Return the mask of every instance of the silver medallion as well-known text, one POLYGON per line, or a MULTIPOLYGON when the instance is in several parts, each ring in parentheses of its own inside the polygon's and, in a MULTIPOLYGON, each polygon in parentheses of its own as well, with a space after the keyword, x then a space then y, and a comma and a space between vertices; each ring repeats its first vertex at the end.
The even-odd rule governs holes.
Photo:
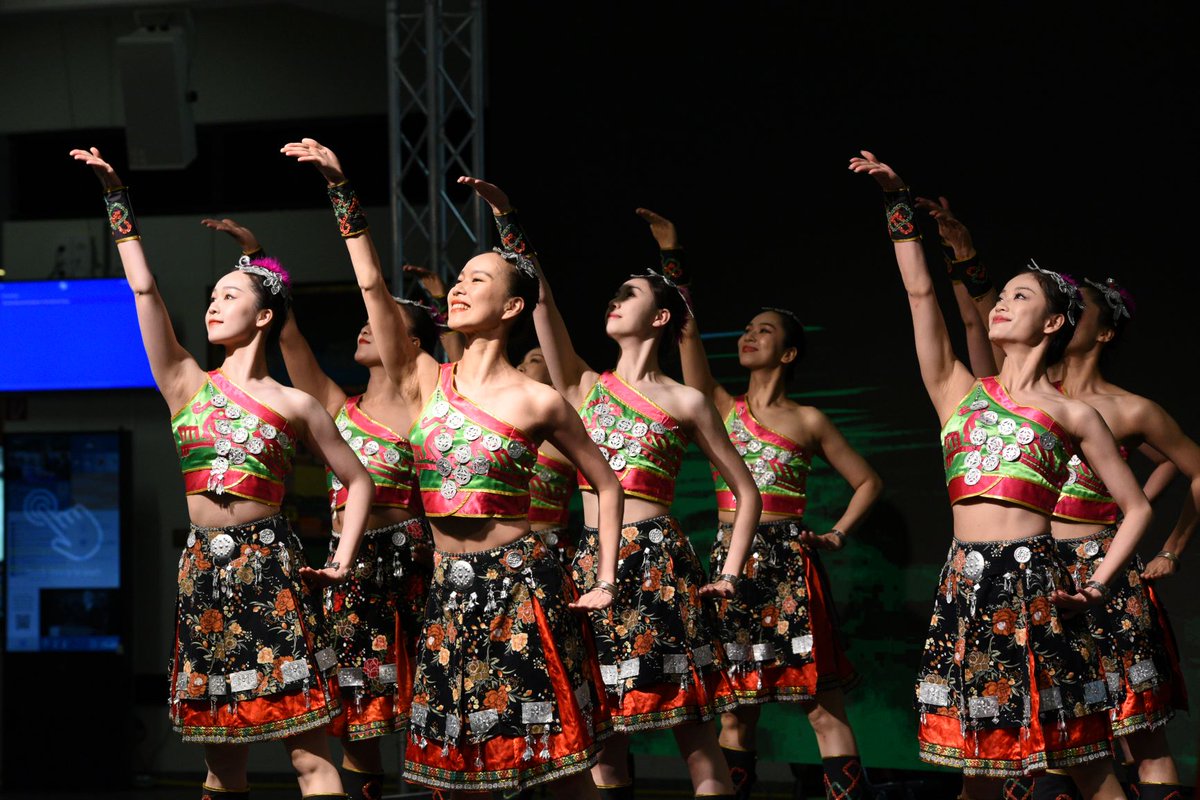
POLYGON ((223 457, 218 457, 213 460, 210 470, 213 474, 218 475, 225 473, 228 470, 230 463, 228 459, 223 457))
POLYGON ((336 426, 339 431, 344 431, 349 427, 349 422, 347 418, 340 414, 336 421, 336 426))
POLYGON ((1069 459, 1068 464, 1071 467, 1078 467, 1083 463, 1079 455, 1075 454, 1069 459))
POLYGON ((918 698, 920 702, 926 705, 939 706, 946 706, 950 705, 950 688, 948 685, 933 683, 922 681, 919 685, 918 694, 918 698))
POLYGON ((453 437, 449 432, 443 431, 435 436, 434 441, 434 446, 438 451, 443 453, 449 450, 453 444, 453 437))
POLYGON ((264 442, 261 438, 254 436, 247 441, 244 448, 250 453, 256 455, 261 453, 265 446, 264 442))
POLYGON ((735 449, 739 455, 744 457, 748 452, 748 450, 744 444, 736 444, 735 449))
POLYGON ((471 563, 465 560, 457 560, 452 563, 449 568, 447 578, 451 585, 458 589, 465 589, 471 586, 475 578, 475 572, 471 563))
POLYGON ((642 453, 642 447, 640 443, 636 441, 629 441, 625 447, 625 451, 628 457, 637 458, 642 453))
POLYGON ((405 545, 407 538, 404 532, 399 530, 393 532, 391 539, 394 546, 401 547, 405 545))
POLYGON ((1011 435, 1016 432, 1017 427, 1016 422, 1010 418, 1005 418, 998 423, 998 432, 1003 435, 1011 435))
POLYGON ((510 441, 507 449, 510 456, 515 460, 521 460, 529 451, 523 444, 514 440, 510 441))
POLYGON ((231 404, 226 409, 225 413, 227 418, 232 420, 235 419, 239 419, 243 413, 239 407, 231 404))
POLYGON ((257 671, 253 669, 249 669, 229 674, 229 678, 230 690, 236 693, 241 692, 252 691, 257 688, 259 681, 259 677, 257 671))
POLYGON ((480 455, 474 458, 471 463, 470 468, 473 473, 477 475, 485 475, 489 474, 491 462, 486 456, 480 455))
POLYGON ((483 437, 482 442, 485 449, 494 452, 500 449, 502 445, 502 438, 492 432, 483 437))
POLYGON ((224 419, 218 419, 214 424, 214 428, 216 432, 223 436, 227 436, 231 434, 233 428, 230 422, 224 419))
POLYGON ((648 537, 649 541, 655 544, 658 544, 662 542, 664 537, 664 532, 659 528, 653 528, 648 533, 648 537))
POLYGON ((372 456, 379 452, 380 446, 376 440, 369 440, 364 444, 362 452, 368 456, 372 456))
POLYGON ((987 433, 978 427, 975 427, 969 435, 969 439, 972 444, 978 446, 983 444, 987 439, 987 433))
POLYGON ((986 560, 981 552, 973 550, 967 553, 965 560, 962 574, 969 579, 974 580, 978 580, 982 575, 986 564, 986 560))
POLYGON ((1026 564, 1032 559, 1032 551, 1026 546, 1019 546, 1014 552, 1014 560, 1020 564, 1026 564))
POLYGON ((615 471, 619 471, 625 468, 627 464, 625 457, 619 453, 615 453, 608 460, 610 467, 615 471))
POLYGON ((279 444, 282 448, 287 449, 290 444, 290 439, 286 433, 279 431, 277 435, 277 440, 279 444))
POLYGON ((998 435, 987 438, 986 445, 987 450, 991 453, 997 455, 1003 450, 1004 444, 1003 440, 998 435))
POLYGON ((504 560, 506 565, 511 569, 515 570, 520 569, 524 562, 524 555, 518 550, 512 550, 505 554, 504 560))
POLYGON ((209 549, 210 553, 215 559, 224 560, 229 557, 236 547, 236 543, 232 536, 225 533, 221 533, 211 539, 209 543, 209 549))
POLYGON ((1069 473, 1068 476, 1064 482, 1064 486, 1068 486, 1067 487, 1075 485, 1077 478, 1077 473, 1073 470, 1068 470, 1069 473))
POLYGON ((596 419, 597 424, 606 429, 614 426, 616 422, 616 418, 609 414, 601 414, 596 419))
POLYGON ((453 455, 454 459, 461 464, 465 464, 471 461, 473 456, 471 446, 463 444, 453 449, 453 455))
POLYGON ((757 440, 751 440, 747 446, 751 453, 758 453, 763 449, 763 445, 761 441, 757 440))
POLYGON ((1087 558, 1093 558, 1101 552, 1101 546, 1099 542, 1095 540, 1090 540, 1084 544, 1084 553, 1087 558))
POLYGON ((466 426, 463 431, 463 438, 470 442, 479 439, 482 435, 482 430, 479 425, 472 424, 466 426))
POLYGON ((656 422, 651 422, 649 428, 651 432, 661 435, 666 433, 667 429, 662 423, 655 421, 656 422))
POLYGON ((257 535, 260 543, 266 545, 272 544, 276 540, 276 535, 273 529, 266 528, 259 531, 257 535))
POLYGON ((453 470, 453 479, 461 486, 465 486, 470 483, 474 476, 473 472, 468 467, 460 465, 453 470))
POLYGON ((633 426, 632 420, 623 417, 617 420, 616 425, 617 429, 622 432, 630 432, 633 426))
POLYGON ((998 697, 994 695, 978 696, 969 698, 969 713, 971 717, 976 719, 993 718, 999 716, 999 704, 998 697))
POLYGON ((772 471, 764 472, 757 481, 760 487, 760 488, 770 486, 775 484, 777 480, 776 474, 772 471))
POLYGON ((214 449, 218 454, 223 456, 228 454, 232 446, 231 442, 227 439, 218 439, 214 444, 214 449))
POLYGON ((387 447, 383 453, 383 460, 389 465, 396 465, 400 460, 400 454, 398 450, 392 447, 387 447))
POLYGON ((463 414, 457 411, 453 411, 446 419, 446 425, 451 428, 456 430, 462 428, 465 423, 465 418, 463 414))
POLYGON ((227 398, 223 395, 217 392, 211 399, 211 404, 217 408, 222 408, 226 406, 228 402, 227 398))
POLYGON ((186 541, 186 547, 190 548, 194 546, 196 542, 196 534, 194 530, 190 531, 186 541))
POLYGON ((765 446, 762 451, 762 458, 768 461, 775 460, 778 454, 778 449, 773 446, 765 446))
POLYGON ((241 427, 233 431, 231 435, 233 442, 240 444, 245 443, 249 437, 249 432, 241 427))
POLYGON ((246 414, 242 420, 242 426, 250 431, 257 429, 261 422, 260 418, 253 414, 246 414))
POLYGON ((310 668, 307 660, 298 659, 281 664, 281 672, 284 684, 288 684, 304 680, 310 675, 310 668))
POLYGON ((353 435, 353 431, 348 428, 340 431, 341 438, 346 441, 349 442, 353 435))
POLYGON ((439 400, 434 405, 432 410, 435 417, 443 417, 448 413, 450 408, 449 403, 444 400, 439 400))
POLYGON ((348 441, 349 446, 354 450, 360 450, 363 446, 365 441, 362 436, 355 436, 348 441))
POLYGON ((447 500, 450 500, 454 498, 458 492, 458 485, 452 478, 445 478, 440 489, 440 493, 443 498, 447 500))
POLYGON ((988 408, 989 404, 988 400, 981 399, 977 399, 970 404, 969 408, 973 411, 979 411, 988 408))
POLYGON ((1055 434, 1048 432, 1040 435, 1040 442, 1044 449, 1051 450, 1056 449, 1059 445, 1059 439, 1055 434))
POLYGON ((278 432, 276 428, 268 423, 261 426, 260 434, 264 440, 271 440, 276 438, 278 432))
POLYGON ((594 444, 600 445, 606 442, 607 437, 604 431, 598 428, 591 430, 589 435, 594 444))
POLYGON ((1019 428, 1016 433, 1017 442, 1022 445, 1028 445, 1034 440, 1035 434, 1032 428, 1026 425, 1019 428))
POLYGON ((981 454, 977 451, 971 451, 966 455, 964 462, 965 466, 969 469, 979 467, 982 460, 981 454))
POLYGON ((246 451, 240 448, 235 447, 230 449, 228 457, 231 464, 239 466, 245 463, 247 455, 246 451))
POLYGON ((631 435, 636 438, 641 438, 645 436, 648 431, 648 426, 643 422, 638 422, 634 423, 630 430, 631 435))
POLYGON ((991 426, 996 424, 998 420, 998 414, 994 411, 989 410, 981 414, 980 417, 981 422, 986 425, 991 426))
POLYGON ((615 431, 608 435, 606 442, 608 447, 614 449, 619 449, 623 447, 625 443, 625 438, 623 434, 615 431))
POLYGON ((999 457, 994 454, 989 453, 988 455, 982 458, 981 466, 984 471, 994 471, 998 468, 1000 461, 999 457))
POLYGON ((454 466, 450 460, 444 457, 440 457, 435 463, 435 470, 443 477, 447 477, 452 473, 454 466))
POLYGON ((1019 446, 1015 444, 1008 444, 1004 446, 1001 454, 1004 460, 1011 462, 1016 461, 1020 459, 1021 451, 1019 446))

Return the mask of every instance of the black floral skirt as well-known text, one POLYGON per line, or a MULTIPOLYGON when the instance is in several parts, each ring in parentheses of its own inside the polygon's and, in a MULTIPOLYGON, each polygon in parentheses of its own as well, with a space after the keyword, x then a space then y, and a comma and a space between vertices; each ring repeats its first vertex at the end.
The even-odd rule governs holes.
POLYGON ((599 678, 585 619, 567 607, 578 597, 557 558, 538 535, 530 533, 509 545, 481 552, 462 553, 436 552, 426 620, 418 645, 417 668, 405 766, 405 779, 428 786, 469 791, 520 789, 582 771, 594 764, 599 748, 596 736, 607 726, 603 700, 594 690, 599 678))
MULTIPOLYGON (((1137 555, 1110 582, 1111 595, 1103 608, 1089 611, 1088 618, 1093 638, 1100 647, 1104 672, 1117 705, 1113 726, 1114 735, 1121 736, 1166 725, 1177 709, 1187 710, 1187 699, 1174 635, 1165 611, 1152 586, 1140 578, 1145 566, 1137 555)), ((1078 587, 1088 581, 1110 548, 1117 529, 1115 525, 1089 536, 1055 541, 1059 559, 1078 587)))
POLYGON ((569 568, 576 554, 576 538, 574 532, 568 527, 565 526, 534 531, 556 555, 565 568, 569 568))
MULTIPOLYGON (((668 728, 686 722, 706 721, 736 705, 730 688, 712 606, 701 602, 699 590, 707 581, 698 557, 675 517, 667 515, 622 526, 617 571, 617 594, 611 607, 592 616, 602 679, 613 704, 612 723, 615 731, 628 731, 668 728)), ((595 586, 598 559, 598 530, 585 526, 571 574, 581 593, 595 586)))
POLYGON ((960 768, 968 775, 1014 777, 1111 756, 1109 714, 1112 704, 1100 664, 1100 654, 1088 630, 1085 615, 1065 619, 1049 599, 1056 588, 1072 589, 1069 577, 1055 558, 1053 539, 1047 534, 1016 540, 989 542, 954 541, 940 579, 916 690, 915 706, 920 713, 920 757, 927 762, 960 768))
MULTIPOLYGON (((859 678, 845 656, 828 579, 817 551, 801 543, 800 520, 781 520, 759 524, 735 597, 714 600, 722 645, 728 660, 731 686, 738 704, 812 700, 818 692, 851 688, 859 678)), ((708 562, 715 573, 727 556, 733 525, 721 523, 708 562)))
MULTIPOLYGON (((332 724, 329 733, 352 740, 371 738, 400 730, 408 717, 412 695, 416 643, 424 619, 432 561, 432 545, 428 522, 422 517, 366 532, 348 580, 325 591, 325 609, 338 655, 338 679, 346 712, 332 724)), ((335 533, 330 542, 330 558, 336 551, 340 537, 335 533)))
POLYGON ((282 514, 240 526, 216 528, 192 527, 179 563, 176 641, 170 671, 172 724, 187 742, 231 743, 284 738, 309 729, 325 726, 340 712, 339 692, 333 674, 338 661, 325 633, 320 602, 301 582, 298 571, 305 565, 302 546, 282 514))

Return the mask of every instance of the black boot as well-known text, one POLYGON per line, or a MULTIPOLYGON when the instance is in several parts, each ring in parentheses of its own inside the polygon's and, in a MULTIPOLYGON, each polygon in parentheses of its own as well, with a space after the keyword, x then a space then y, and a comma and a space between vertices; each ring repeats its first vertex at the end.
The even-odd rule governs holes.
POLYGON ((634 796, 633 783, 621 785, 597 785, 597 789, 602 800, 633 800, 634 796))
POLYGON ((353 800, 381 800, 383 792, 384 773, 362 772, 343 767, 343 785, 349 798, 353 800))
POLYGON ((1059 771, 1049 771, 1036 778, 1033 788, 1032 800, 1083 800, 1074 783, 1066 773, 1059 771))
POLYGON ((1154 783, 1139 782, 1136 786, 1139 800, 1183 800, 1184 796, 1181 785, 1176 784, 1154 783))
POLYGON ((757 779, 756 770, 757 756, 756 751, 735 749, 723 747, 721 749, 725 757, 730 773, 735 792, 734 796, 738 800, 748 800, 757 779))
POLYGON ((822 759, 826 800, 864 800, 868 797, 866 776, 863 771, 860 759, 857 755, 851 756, 839 756, 822 759))
POLYGON ((219 789, 211 787, 206 784, 202 784, 202 800, 249 800, 249 789, 239 790, 235 791, 224 789, 219 789))

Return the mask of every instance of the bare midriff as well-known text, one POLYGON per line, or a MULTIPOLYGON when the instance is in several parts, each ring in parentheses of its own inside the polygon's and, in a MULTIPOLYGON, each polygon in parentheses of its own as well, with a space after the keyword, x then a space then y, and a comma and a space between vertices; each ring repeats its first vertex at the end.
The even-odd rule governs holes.
POLYGON ((1102 523, 1073 521, 1054 518, 1051 524, 1051 532, 1055 539, 1072 539, 1085 537, 1094 534, 1111 526, 1111 523, 1107 524, 1102 523))
MULTIPOLYGON (((383 507, 377 506, 372 508, 367 521, 366 530, 373 530, 386 527, 407 521, 417 516, 407 509, 396 507, 383 507)), ((332 527, 334 532, 341 533, 343 522, 344 508, 340 508, 334 512, 332 527)))
POLYGON ((438 550, 451 553, 468 553, 493 549, 505 546, 519 540, 528 534, 531 529, 527 521, 523 519, 492 519, 457 517, 429 517, 435 546, 438 550))
MULTIPOLYGON (((624 499, 624 510, 622 523, 627 524, 670 514, 670 506, 640 498, 626 495, 624 499)), ((598 500, 596 494, 590 491, 582 491, 583 513, 585 526, 593 528, 598 527, 598 500)))
POLYGON ((192 524, 202 527, 229 527, 247 524, 276 515, 280 512, 280 507, 228 494, 217 496, 213 492, 187 495, 188 514, 192 524))
POLYGON ((982 499, 967 499, 952 505, 954 537, 963 541, 998 541, 1022 539, 1046 533, 1050 527, 1050 515, 1020 506, 982 499))

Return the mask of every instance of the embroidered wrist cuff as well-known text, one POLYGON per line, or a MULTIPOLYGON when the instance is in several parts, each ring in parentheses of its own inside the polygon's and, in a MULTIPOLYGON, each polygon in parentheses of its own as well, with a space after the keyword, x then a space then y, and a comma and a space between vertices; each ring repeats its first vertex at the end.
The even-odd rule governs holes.
POLYGON ((337 185, 328 187, 328 193, 338 224, 340 235, 344 238, 352 238, 365 233, 368 229, 367 221, 356 193, 348 181, 343 181, 337 185))
POLYGON ((108 190, 104 193, 107 217, 113 239, 117 243, 141 239, 136 219, 131 206, 128 187, 123 186, 108 190))
POLYGON ((686 267, 683 248, 679 247, 660 251, 660 261, 662 273, 678 286, 682 287, 690 285, 690 273, 686 267))
POLYGON ((977 254, 961 261, 953 261, 948 266, 951 278, 956 281, 961 281, 967 289, 972 298, 977 299, 987 294, 993 287, 987 270, 977 254))
POLYGON ((517 209, 513 208, 506 213, 494 216, 502 247, 514 253, 528 257, 536 257, 536 251, 532 246, 519 219, 517 209))
POLYGON ((916 223, 916 210, 910 191, 907 187, 902 189, 891 191, 885 191, 885 214, 887 222, 889 235, 893 242, 903 242, 921 240, 921 235, 916 223))

